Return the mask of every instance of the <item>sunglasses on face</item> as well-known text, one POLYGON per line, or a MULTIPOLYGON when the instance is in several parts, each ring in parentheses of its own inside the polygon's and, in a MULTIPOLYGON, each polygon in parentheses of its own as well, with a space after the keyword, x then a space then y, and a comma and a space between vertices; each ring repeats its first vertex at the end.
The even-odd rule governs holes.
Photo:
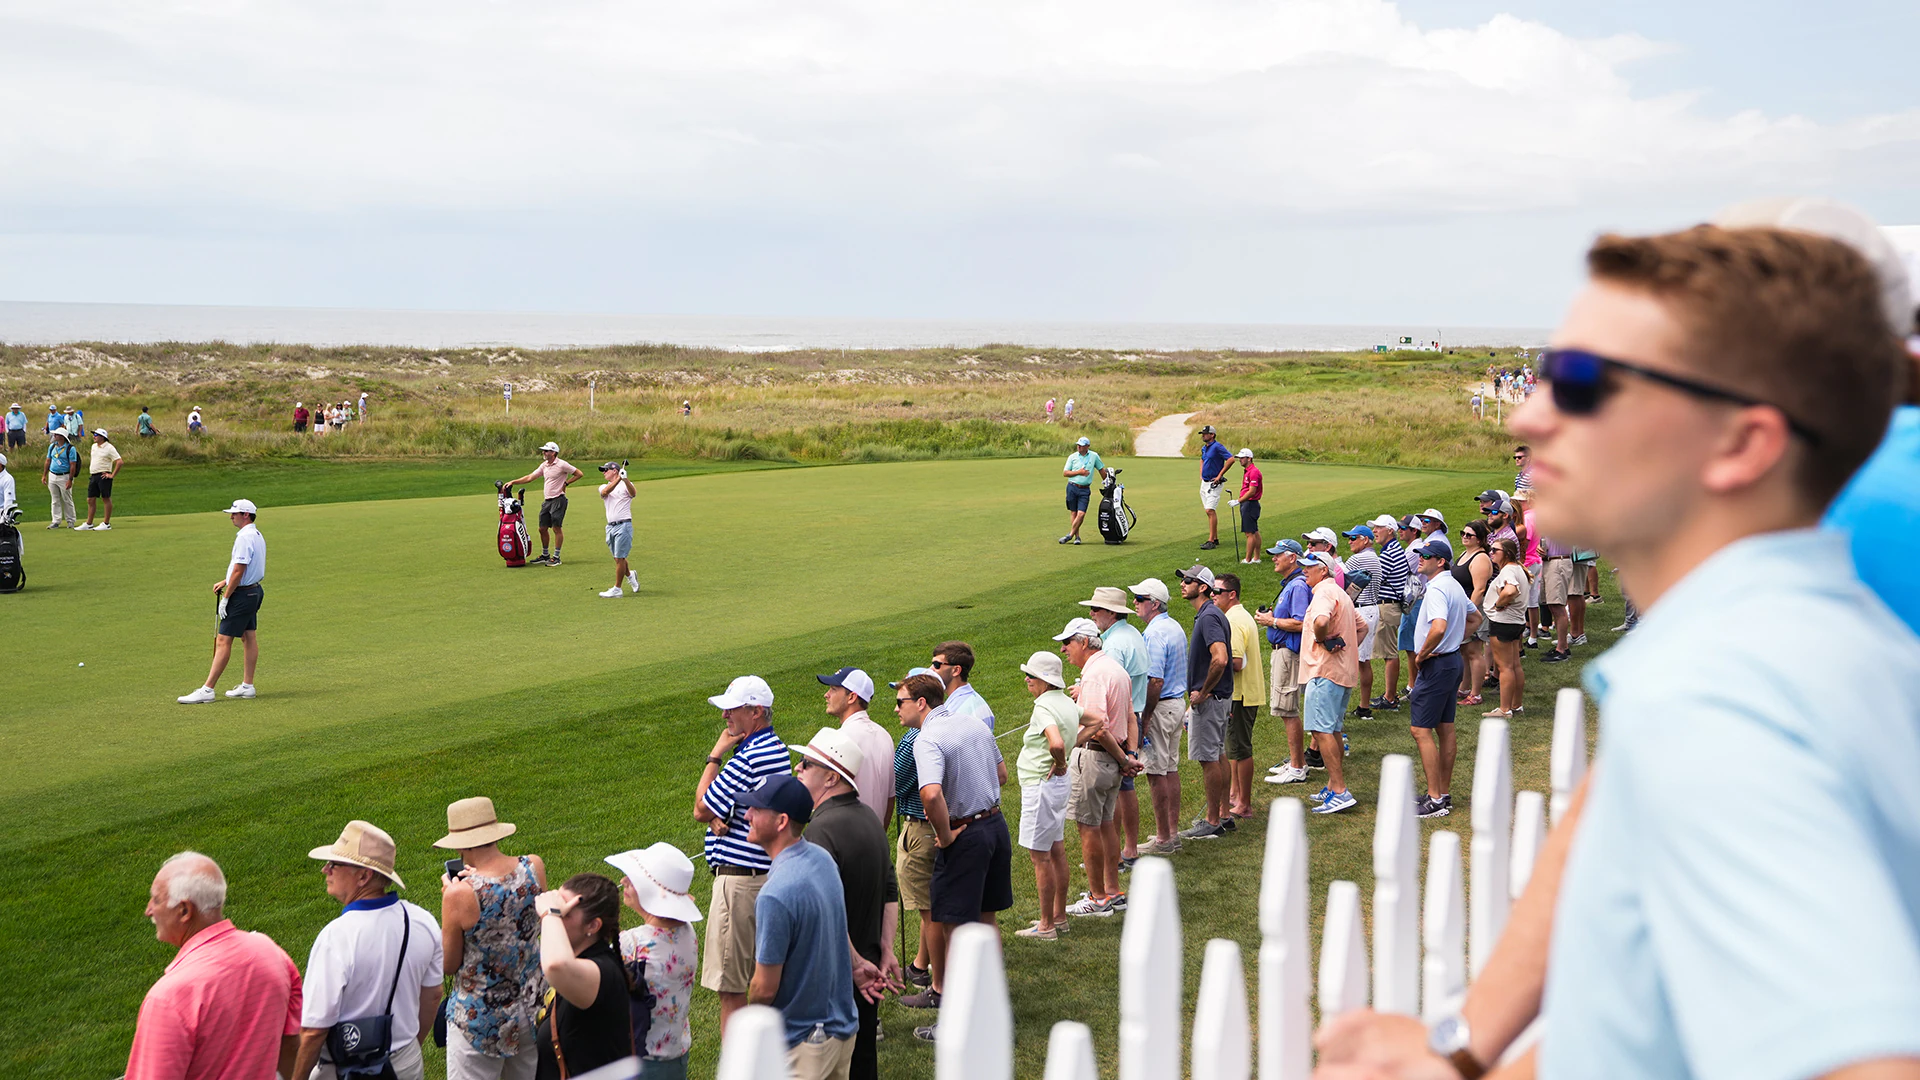
POLYGON ((896 706, 903 705, 912 700, 910 697, 896 697, 896 706))
POLYGON ((1554 349, 1543 351, 1539 370, 1541 378, 1548 382, 1554 407, 1565 415, 1591 416, 1618 390, 1617 373, 1624 372, 1705 399, 1721 401, 1743 406, 1767 406, 1781 412, 1789 428, 1813 446, 1822 445, 1820 436, 1790 415, 1781 407, 1740 393, 1653 369, 1579 350, 1554 349))
POLYGON ((941 660, 936 659, 930 661, 928 665, 930 669, 937 670, 951 666, 956 666, 941 660))

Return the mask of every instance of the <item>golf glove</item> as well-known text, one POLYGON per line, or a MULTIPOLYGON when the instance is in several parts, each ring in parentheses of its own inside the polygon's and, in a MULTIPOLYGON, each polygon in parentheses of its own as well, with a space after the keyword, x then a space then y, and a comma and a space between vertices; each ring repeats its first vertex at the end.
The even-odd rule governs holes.
POLYGON ((618 475, 621 480, 626 480, 628 476, 626 467, 622 467, 619 471, 618 475))
POLYGON ((228 602, 228 598, 223 594, 219 600, 217 608, 219 619, 224 620, 227 616, 228 602))

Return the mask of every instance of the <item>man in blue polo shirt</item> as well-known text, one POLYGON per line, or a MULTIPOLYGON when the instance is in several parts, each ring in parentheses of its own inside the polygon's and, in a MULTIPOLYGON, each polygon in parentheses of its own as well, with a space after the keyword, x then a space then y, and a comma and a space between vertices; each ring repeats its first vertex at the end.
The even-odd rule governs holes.
POLYGON ((1235 459, 1225 446, 1218 441, 1214 427, 1210 424, 1202 427, 1199 432, 1203 445, 1201 457, 1201 502, 1207 516, 1209 537, 1201 546, 1204 551, 1218 548, 1218 527, 1217 508, 1224 490, 1225 476, 1235 459))
POLYGON ((43 467, 42 483, 49 491, 52 508, 50 530, 77 525, 78 521, 72 488, 79 466, 78 452, 71 446, 64 428, 55 428, 51 433, 43 467))
POLYGON ((1283 583, 1271 611, 1257 615, 1257 621, 1266 628, 1268 642, 1272 649, 1269 696, 1270 714, 1283 720, 1288 746, 1288 760, 1272 767, 1265 779, 1270 784, 1302 783, 1308 779, 1299 677, 1299 654, 1304 616, 1311 602, 1311 592, 1299 563, 1304 551, 1299 542, 1285 538, 1267 550, 1283 583))
POLYGON ((1147 713, 1142 715, 1140 759, 1148 779, 1155 821, 1155 836, 1138 850, 1146 854, 1168 854, 1182 850, 1178 835, 1181 798, 1179 767, 1180 743, 1186 711, 1187 638, 1184 629, 1168 612, 1170 592, 1162 580, 1150 577, 1131 587, 1134 609, 1145 625, 1142 636, 1148 650, 1147 713))

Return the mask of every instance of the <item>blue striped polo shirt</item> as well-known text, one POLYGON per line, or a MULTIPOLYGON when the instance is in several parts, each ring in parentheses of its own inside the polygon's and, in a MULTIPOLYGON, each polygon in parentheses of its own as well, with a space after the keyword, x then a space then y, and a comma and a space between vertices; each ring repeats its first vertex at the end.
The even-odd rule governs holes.
POLYGON ((705 806, 728 825, 726 834, 717 834, 709 827, 703 846, 703 855, 710 866, 731 865, 763 870, 770 869, 771 861, 764 849, 746 839, 748 829, 745 812, 736 806, 737 796, 767 777, 790 774, 792 769, 789 751, 770 726, 755 733, 739 744, 703 796, 705 806))
POLYGON ((913 748, 919 734, 919 728, 906 728, 897 744, 894 762, 896 813, 907 819, 925 821, 926 817, 918 779, 917 763, 913 748))

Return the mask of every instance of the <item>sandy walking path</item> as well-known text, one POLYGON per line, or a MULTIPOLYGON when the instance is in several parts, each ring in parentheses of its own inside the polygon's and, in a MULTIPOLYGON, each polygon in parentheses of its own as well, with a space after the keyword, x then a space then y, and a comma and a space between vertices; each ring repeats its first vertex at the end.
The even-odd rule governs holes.
POLYGON ((1192 426, 1187 422, 1198 413, 1188 412, 1161 417, 1135 433, 1133 453, 1137 457, 1160 457, 1177 458, 1183 456, 1182 448, 1192 426))

